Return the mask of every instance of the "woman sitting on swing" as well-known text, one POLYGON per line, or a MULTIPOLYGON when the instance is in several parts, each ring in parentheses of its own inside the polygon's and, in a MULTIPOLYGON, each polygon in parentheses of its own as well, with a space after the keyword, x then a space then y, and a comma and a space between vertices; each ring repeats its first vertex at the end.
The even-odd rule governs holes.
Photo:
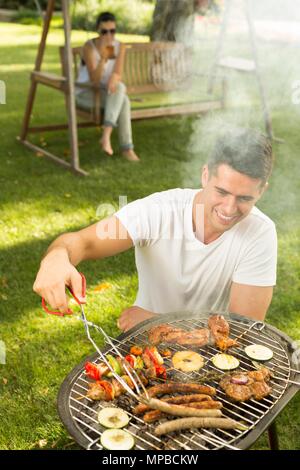
MULTIPOLYGON (((133 149, 130 108, 130 102, 126 92, 126 87, 121 81, 125 52, 125 46, 115 39, 116 25, 116 20, 114 15, 108 12, 103 12, 97 17, 96 29, 100 36, 87 41, 83 48, 83 55, 78 77, 77 82, 82 83, 90 82, 100 85, 101 107, 104 111, 103 134, 100 143, 103 150, 107 155, 112 156, 113 152, 111 144, 111 135, 114 127, 118 127, 119 142, 122 154, 128 161, 140 161, 133 149)), ((79 106, 91 108, 95 107, 93 90, 88 89, 83 89, 78 87, 76 91, 76 101, 79 106)))

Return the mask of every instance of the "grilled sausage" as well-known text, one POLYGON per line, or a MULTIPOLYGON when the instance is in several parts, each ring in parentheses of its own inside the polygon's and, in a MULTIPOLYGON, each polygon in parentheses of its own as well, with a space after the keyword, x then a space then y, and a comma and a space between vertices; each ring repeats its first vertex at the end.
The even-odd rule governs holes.
MULTIPOLYGON (((222 407, 222 403, 217 401, 210 400, 208 401, 187 403, 185 406, 189 408, 200 409, 204 410, 213 409, 221 409, 222 407)), ((165 416, 166 416, 165 413, 164 413, 159 410, 153 410, 146 413, 143 417, 144 421, 147 423, 152 423, 165 416)))
POLYGON ((164 383, 152 386, 147 390, 150 397, 154 397, 161 394, 176 393, 195 393, 206 394, 212 396, 216 394, 215 388, 210 386, 194 383, 180 383, 171 382, 167 383, 164 383))
MULTIPOLYGON (((192 394, 188 395, 182 395, 164 399, 162 400, 168 403, 179 404, 186 404, 192 402, 197 402, 208 401, 212 400, 211 396, 204 394, 192 394)), ((151 409, 148 405, 143 404, 139 404, 133 409, 134 414, 141 414, 151 409)))
POLYGON ((238 429, 245 430, 246 428, 245 426, 237 422, 232 419, 226 418, 210 418, 212 417, 197 418, 188 418, 178 419, 170 421, 165 422, 157 426, 155 430, 155 435, 160 436, 171 432, 185 429, 200 428, 208 428, 231 429, 238 429))
POLYGON ((187 416, 194 417, 212 416, 214 417, 222 415, 221 411, 217 409, 205 409, 207 410, 202 409, 190 408, 186 406, 182 405, 178 405, 170 404, 155 398, 150 398, 147 403, 149 407, 155 410, 159 410, 165 413, 175 416, 187 416))

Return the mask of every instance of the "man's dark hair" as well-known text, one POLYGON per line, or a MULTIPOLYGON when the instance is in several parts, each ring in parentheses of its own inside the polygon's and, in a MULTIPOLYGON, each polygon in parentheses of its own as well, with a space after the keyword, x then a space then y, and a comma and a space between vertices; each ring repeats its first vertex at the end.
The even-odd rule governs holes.
POLYGON ((110 21, 116 22, 116 18, 115 15, 109 12, 103 12, 99 14, 96 21, 96 30, 98 30, 100 23, 110 21))
POLYGON ((271 140, 261 133, 253 129, 238 129, 228 131, 218 138, 213 151, 208 161, 208 167, 210 171, 215 172, 219 165, 226 164, 235 170, 252 178, 261 180, 263 185, 266 183, 271 173, 273 164, 273 157, 271 140))

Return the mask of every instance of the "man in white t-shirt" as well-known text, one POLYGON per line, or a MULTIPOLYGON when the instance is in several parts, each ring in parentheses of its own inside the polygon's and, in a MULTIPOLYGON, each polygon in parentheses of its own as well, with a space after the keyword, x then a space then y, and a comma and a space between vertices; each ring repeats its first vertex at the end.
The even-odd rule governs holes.
POLYGON ((265 136, 254 130, 236 129, 219 138, 212 154, 202 171, 202 190, 174 189, 157 193, 130 203, 122 208, 112 216, 80 231, 62 235, 51 244, 43 260, 34 285, 35 292, 44 297, 52 307, 66 313, 68 308, 64 285, 69 285, 81 298, 81 278, 75 266, 83 260, 101 258, 114 255, 134 246, 139 282, 139 286, 135 305, 125 310, 120 316, 119 327, 125 331, 156 314, 177 311, 190 311, 233 312, 258 319, 264 319, 272 298, 273 288, 276 282, 277 237, 274 223, 255 206, 265 190, 271 173, 273 160, 271 144, 265 136))

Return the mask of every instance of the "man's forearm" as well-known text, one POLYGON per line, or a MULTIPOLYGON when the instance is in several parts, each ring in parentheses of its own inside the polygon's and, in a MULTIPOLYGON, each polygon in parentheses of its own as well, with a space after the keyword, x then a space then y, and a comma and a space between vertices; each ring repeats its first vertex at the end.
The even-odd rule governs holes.
POLYGON ((83 241, 78 233, 68 233, 60 236, 51 244, 44 255, 43 260, 51 255, 60 256, 70 262, 74 266, 78 265, 81 261, 85 259, 85 247, 83 241))

